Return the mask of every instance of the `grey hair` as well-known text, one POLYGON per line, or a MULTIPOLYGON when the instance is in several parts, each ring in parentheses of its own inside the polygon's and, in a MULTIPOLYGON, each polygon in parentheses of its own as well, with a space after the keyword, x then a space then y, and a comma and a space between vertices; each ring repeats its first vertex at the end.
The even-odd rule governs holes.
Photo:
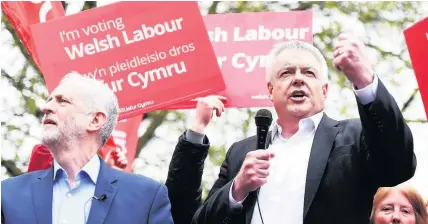
POLYGON ((114 129, 118 119, 119 108, 118 103, 116 96, 113 91, 101 82, 95 79, 84 76, 77 72, 73 71, 64 76, 60 82, 60 84, 64 84, 71 83, 74 85, 79 85, 79 88, 75 90, 78 91, 83 92, 87 107, 91 112, 96 111, 101 111, 105 113, 107 118, 100 130, 100 147, 104 145, 112 133, 114 129))
POLYGON ((274 66, 278 55, 285 50, 290 49, 297 49, 307 51, 313 54, 314 57, 320 62, 321 66, 321 79, 324 84, 328 83, 328 68, 326 60, 322 54, 317 48, 310 44, 305 42, 296 40, 291 41, 283 42, 276 45, 273 48, 270 52, 267 57, 266 64, 266 82, 273 82, 274 66))

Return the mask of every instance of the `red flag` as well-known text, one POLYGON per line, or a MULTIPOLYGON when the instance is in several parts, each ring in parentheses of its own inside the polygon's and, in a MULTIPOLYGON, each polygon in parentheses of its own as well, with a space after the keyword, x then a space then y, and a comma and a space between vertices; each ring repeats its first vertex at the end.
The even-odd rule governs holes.
POLYGON ((38 170, 48 169, 53 163, 53 158, 50 151, 46 146, 42 144, 39 144, 34 146, 30 159, 28 169, 27 173, 28 172, 30 172, 38 170))
POLYGON ((48 20, 50 20, 64 16, 65 14, 63 7, 60 1, 56 2, 46 1, 1 1, 1 7, 5 14, 8 18, 10 23, 15 29, 19 37, 36 64, 39 68, 39 62, 36 56, 33 39, 30 32, 30 26, 34 24, 46 22, 48 20))
POLYGON ((409 53, 418 84, 422 100, 425 108, 426 116, 428 119, 428 69, 427 65, 428 61, 428 17, 408 28, 404 30, 404 34, 408 48, 409 53))

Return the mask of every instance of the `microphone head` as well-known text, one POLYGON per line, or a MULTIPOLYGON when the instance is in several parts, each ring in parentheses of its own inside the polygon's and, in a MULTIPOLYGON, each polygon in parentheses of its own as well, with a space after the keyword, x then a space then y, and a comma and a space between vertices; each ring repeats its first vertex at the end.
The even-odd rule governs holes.
POLYGON ((256 113, 255 118, 256 127, 257 126, 265 126, 269 127, 271 125, 273 118, 272 120, 272 115, 270 111, 266 109, 261 109, 256 113))

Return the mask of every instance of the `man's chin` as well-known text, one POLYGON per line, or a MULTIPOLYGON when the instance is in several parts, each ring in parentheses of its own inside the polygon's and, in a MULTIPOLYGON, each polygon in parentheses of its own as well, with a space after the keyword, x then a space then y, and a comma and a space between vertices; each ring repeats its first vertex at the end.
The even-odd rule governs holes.
POLYGON ((58 136, 54 135, 50 135, 46 133, 44 133, 44 136, 42 138, 42 142, 43 144, 48 146, 51 145, 55 144, 58 140, 58 136))
POLYGON ((298 117, 303 117, 307 116, 310 112, 310 108, 304 107, 292 107, 294 108, 289 108, 288 112, 292 115, 298 117))

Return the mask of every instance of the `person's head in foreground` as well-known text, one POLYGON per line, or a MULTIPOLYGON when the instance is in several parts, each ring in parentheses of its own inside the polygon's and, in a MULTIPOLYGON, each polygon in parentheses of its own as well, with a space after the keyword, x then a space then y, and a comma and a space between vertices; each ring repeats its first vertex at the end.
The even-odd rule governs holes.
POLYGON ((312 45, 305 42, 297 41, 289 41, 275 46, 271 51, 268 57, 266 68, 266 79, 268 83, 268 90, 276 111, 280 120, 297 121, 303 118, 309 117, 324 110, 324 102, 326 98, 328 90, 328 69, 326 61, 321 52, 312 45))
POLYGON ((72 157, 76 161, 88 161, 105 143, 111 134, 117 122, 119 108, 116 96, 109 88, 97 80, 85 77, 75 72, 71 72, 64 77, 48 98, 42 109, 44 113, 43 122, 43 131, 42 142, 50 148, 55 159, 59 161, 72 157))
POLYGON ((371 224, 419 224, 428 224, 428 217, 422 197, 414 188, 406 185, 400 185, 395 187, 387 187, 379 188, 374 197, 371 215, 371 224))

